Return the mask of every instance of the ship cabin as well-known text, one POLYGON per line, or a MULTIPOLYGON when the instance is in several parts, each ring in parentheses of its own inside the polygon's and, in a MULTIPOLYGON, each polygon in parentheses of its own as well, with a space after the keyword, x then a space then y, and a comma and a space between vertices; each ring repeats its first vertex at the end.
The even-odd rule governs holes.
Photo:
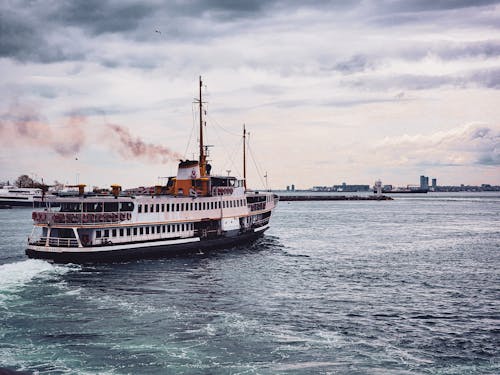
MULTIPOLYGON (((177 176, 169 178, 166 188, 166 193, 171 194, 177 197, 202 197, 223 195, 227 195, 237 191, 244 195, 244 181, 231 176, 210 176, 211 167, 209 163, 205 167, 207 173, 203 174, 198 161, 188 160, 184 161, 180 160, 177 176)), ((163 187, 157 187, 156 192, 161 192, 163 187)))

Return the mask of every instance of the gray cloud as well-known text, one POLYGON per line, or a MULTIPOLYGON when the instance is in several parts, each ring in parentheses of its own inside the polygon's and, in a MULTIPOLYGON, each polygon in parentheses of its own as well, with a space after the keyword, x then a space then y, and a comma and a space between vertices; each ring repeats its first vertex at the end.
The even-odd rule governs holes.
MULTIPOLYGON (((68 60, 101 59, 99 55, 92 55, 87 49, 91 48, 98 38, 111 34, 119 34, 120 38, 131 41, 154 43, 162 43, 170 40, 201 42, 213 38, 241 33, 250 33, 269 19, 281 19, 281 28, 300 27, 308 25, 311 20, 299 20, 305 24, 290 25, 286 21, 288 16, 302 10, 308 10, 341 23, 351 21, 355 24, 361 20, 378 20, 390 17, 408 18, 405 22, 417 21, 430 24, 436 21, 428 12, 439 12, 447 22, 453 22, 455 16, 458 24, 467 24, 471 20, 484 23, 484 19, 477 20, 469 12, 465 12, 449 17, 440 13, 499 3, 495 1, 375 1, 335 1, 323 0, 311 1, 257 0, 239 1, 217 0, 195 0, 183 2, 159 2, 152 0, 97 0, 62 2, 56 0, 38 1, 19 0, 0 3, 0 57, 7 57, 25 62, 30 61, 46 63, 68 60), (81 43, 84 38, 88 43, 81 43), (157 29, 162 33, 155 33, 157 29)), ((485 57, 498 56, 500 47, 498 41, 474 45, 450 47, 446 45, 438 48, 422 46, 419 53, 423 56, 428 53, 435 53, 444 58, 481 55, 485 57)), ((347 57, 337 59, 336 63, 322 64, 325 70, 335 70, 348 74, 371 69, 374 62, 368 54, 360 52, 347 57)), ((141 62, 133 59, 118 62, 107 58, 102 58, 101 64, 107 67, 129 66, 147 70, 157 68, 157 63, 143 56, 141 62)), ((493 17, 487 24, 498 23, 497 17, 488 13, 486 17, 493 17)), ((416 45, 406 53, 415 56, 416 45)), ((331 62, 331 55, 325 58, 331 62)))
POLYGON ((0 10, 0 57, 10 57, 22 61, 34 61, 46 63, 57 61, 63 58, 63 52, 56 46, 50 46, 36 22, 28 19, 27 16, 8 10, 0 10))
POLYGON ((389 89, 398 90, 427 90, 435 88, 446 87, 462 88, 467 87, 481 87, 493 89, 500 89, 500 67, 498 68, 492 68, 469 71, 460 74, 438 75, 419 75, 405 74, 380 77, 376 76, 351 79, 347 79, 342 82, 346 86, 362 88, 367 88, 375 90, 385 90, 389 89))
POLYGON ((348 74, 360 72, 373 68, 375 64, 373 59, 363 55, 354 55, 348 59, 340 62, 334 65, 333 70, 341 72, 345 74, 348 74))
POLYGON ((435 54, 444 59, 454 59, 468 57, 479 58, 491 58, 500 56, 500 40, 489 40, 485 41, 462 43, 444 43, 437 48, 431 48, 429 52, 435 54))
MULTIPOLYGON (((386 11, 401 12, 423 12, 436 11, 451 10, 475 7, 480 7, 494 4, 498 4, 498 0, 449 0, 445 1, 427 0, 395 0, 388 1, 386 0, 381 2, 382 4, 381 9, 386 11)), ((376 4, 378 2, 371 2, 376 4)))
POLYGON ((490 13, 471 12, 471 8, 484 9, 499 4, 499 0, 480 0, 476 1, 458 0, 443 1, 425 0, 396 0, 380 1, 370 1, 365 4, 369 10, 366 14, 367 20, 380 26, 388 27, 417 24, 438 24, 443 27, 452 25, 456 25, 460 26, 473 24, 498 28, 498 16, 490 13))
POLYGON ((493 89, 500 89, 500 67, 496 68, 486 69, 482 70, 473 72, 468 75, 469 82, 473 82, 480 86, 493 89))
POLYGON ((149 17, 153 14, 155 7, 145 2, 106 1, 100 0, 87 0, 83 1, 77 1, 65 2, 59 5, 52 15, 53 19, 62 25, 76 27, 80 27, 89 32, 95 35, 106 33, 123 32, 134 30, 138 27, 142 19, 149 17))

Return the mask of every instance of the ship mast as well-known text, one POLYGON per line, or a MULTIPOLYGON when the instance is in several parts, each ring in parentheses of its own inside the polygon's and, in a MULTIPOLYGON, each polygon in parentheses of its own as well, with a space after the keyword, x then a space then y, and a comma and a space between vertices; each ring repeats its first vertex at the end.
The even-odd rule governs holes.
POLYGON ((206 176, 206 157, 204 152, 203 133, 203 121, 202 94, 202 80, 200 75, 199 80, 199 122, 200 120, 199 127, 199 160, 200 172, 201 176, 206 176))
POLYGON ((245 124, 243 124, 243 169, 244 187, 245 191, 247 190, 246 173, 246 131, 245 124))

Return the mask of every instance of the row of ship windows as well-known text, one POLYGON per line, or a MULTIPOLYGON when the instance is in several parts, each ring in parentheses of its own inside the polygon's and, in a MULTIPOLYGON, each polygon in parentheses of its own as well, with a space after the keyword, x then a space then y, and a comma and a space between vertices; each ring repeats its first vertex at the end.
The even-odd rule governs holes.
POLYGON ((96 238, 109 237, 116 237, 144 235, 166 233, 173 233, 180 232, 189 231, 194 229, 194 223, 184 223, 182 224, 171 224, 167 225, 147 226, 128 228, 111 229, 99 230, 96 231, 96 238))
POLYGON ((225 201, 199 202, 182 203, 164 204, 138 204, 138 213, 159 212, 164 212, 189 211, 206 210, 226 208, 241 207, 245 205, 245 199, 240 199, 238 200, 225 201))

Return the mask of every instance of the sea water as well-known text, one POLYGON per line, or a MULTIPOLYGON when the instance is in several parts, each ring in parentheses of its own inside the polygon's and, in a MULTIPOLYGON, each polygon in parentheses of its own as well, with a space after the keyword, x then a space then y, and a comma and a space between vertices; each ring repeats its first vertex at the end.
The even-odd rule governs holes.
POLYGON ((281 202, 272 218, 272 228, 256 243, 215 252, 163 259, 88 266, 56 265, 40 260, 27 260, 24 251, 31 228, 31 209, 0 210, 0 367, 42 374, 500 374, 500 193, 396 195, 394 201, 281 202))

